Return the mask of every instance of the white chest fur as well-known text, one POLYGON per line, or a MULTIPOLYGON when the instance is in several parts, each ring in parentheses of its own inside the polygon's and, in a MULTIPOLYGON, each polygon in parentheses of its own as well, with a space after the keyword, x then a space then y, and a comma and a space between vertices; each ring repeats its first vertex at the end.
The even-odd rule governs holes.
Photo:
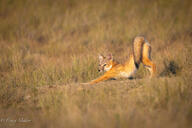
POLYGON ((105 67, 104 69, 105 71, 109 71, 112 67, 112 65, 108 66, 110 67, 105 67))

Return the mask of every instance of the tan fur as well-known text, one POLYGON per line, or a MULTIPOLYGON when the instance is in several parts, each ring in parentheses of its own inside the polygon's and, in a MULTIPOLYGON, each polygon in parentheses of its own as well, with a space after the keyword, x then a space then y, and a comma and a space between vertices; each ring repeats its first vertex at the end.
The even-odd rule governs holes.
POLYGON ((142 56, 142 50, 144 49, 142 49, 145 42, 145 41, 144 37, 140 36, 139 36, 135 38, 133 44, 133 54, 135 63, 138 68, 141 62, 142 56))
POLYGON ((152 62, 151 57, 151 48, 150 44, 146 41, 144 37, 140 36, 139 36, 135 38, 133 44, 133 52, 130 56, 128 60, 123 64, 120 64, 113 60, 113 58, 111 54, 107 56, 99 55, 99 61, 100 59, 99 66, 99 71, 107 71, 102 76, 96 79, 89 82, 89 84, 93 84, 97 83, 101 81, 107 80, 111 78, 129 78, 133 76, 137 70, 139 66, 140 63, 143 63, 147 69, 151 72, 151 77, 154 76, 154 75, 156 71, 156 67, 154 63, 152 62))

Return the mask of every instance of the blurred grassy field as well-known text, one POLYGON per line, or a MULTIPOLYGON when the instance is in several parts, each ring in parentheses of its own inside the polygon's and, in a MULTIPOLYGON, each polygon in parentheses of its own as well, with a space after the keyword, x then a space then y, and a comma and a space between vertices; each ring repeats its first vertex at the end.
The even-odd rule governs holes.
POLYGON ((192 0, 85 0, 0 0, 0 127, 8 128, 12 127, 16 128, 27 127, 47 127, 54 128, 64 127, 75 128, 79 127, 86 128, 125 128, 129 127, 144 128, 185 128, 192 127, 192 35, 192 0), (136 75, 136 79, 130 80, 115 80, 103 82, 94 86, 86 85, 80 85, 79 83, 89 81, 101 75, 97 72, 98 58, 98 53, 113 53, 115 59, 123 63, 129 56, 131 52, 132 42, 136 35, 143 35, 148 39, 152 46, 152 58, 157 66, 157 77, 150 80, 148 72, 142 65, 136 75), (30 122, 18 122, 20 118, 32 120, 30 122), (16 119, 16 123, 9 121, 16 119))

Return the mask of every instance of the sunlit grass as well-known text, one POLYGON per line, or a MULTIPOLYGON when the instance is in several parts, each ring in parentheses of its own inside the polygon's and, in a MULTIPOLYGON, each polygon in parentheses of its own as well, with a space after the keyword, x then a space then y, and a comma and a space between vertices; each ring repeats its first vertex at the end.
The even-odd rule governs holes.
MULTIPOLYGON (((32 123, 20 124, 14 124, 14 126, 39 127, 93 127, 110 128, 117 127, 121 128, 128 127, 179 127, 190 127, 192 118, 191 89, 192 40, 192 2, 189 0, 182 1, 178 0, 159 0, 155 1, 149 0, 103 0, 92 1, 84 0, 54 0, 39 0, 28 1, 24 0, 0 0, 0 110, 2 117, 18 118, 23 116, 32 120, 32 123), (149 79, 149 73, 142 64, 139 70, 133 80, 123 80, 108 81, 92 86, 79 84, 94 79, 103 74, 97 73, 98 59, 98 54, 101 53, 105 54, 111 52, 117 61, 122 62, 128 58, 132 50, 132 41, 136 35, 144 35, 152 46, 152 58, 157 66, 157 78, 149 79)), ((5 127, 10 126, 5 123, 0 122, 0 126, 5 127)))

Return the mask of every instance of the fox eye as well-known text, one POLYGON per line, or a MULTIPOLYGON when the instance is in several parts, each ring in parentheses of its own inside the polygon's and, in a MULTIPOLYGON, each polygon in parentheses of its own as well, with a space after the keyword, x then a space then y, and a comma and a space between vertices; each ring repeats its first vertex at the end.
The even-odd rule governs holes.
POLYGON ((102 66, 106 66, 106 64, 105 64, 102 66))

